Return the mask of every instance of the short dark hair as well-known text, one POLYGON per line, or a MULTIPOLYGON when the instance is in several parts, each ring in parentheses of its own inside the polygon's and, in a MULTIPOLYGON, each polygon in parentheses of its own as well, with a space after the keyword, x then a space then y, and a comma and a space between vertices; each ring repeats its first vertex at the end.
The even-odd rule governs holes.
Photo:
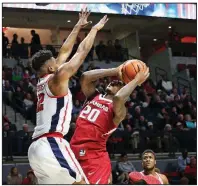
POLYGON ((145 153, 152 153, 153 154, 155 159, 156 159, 156 156, 154 151, 150 149, 145 150, 142 154, 142 159, 145 153))
POLYGON ((35 71, 39 71, 42 65, 48 60, 52 57, 53 57, 52 52, 48 50, 41 50, 37 52, 32 56, 31 61, 32 67, 35 71))
POLYGON ((120 157, 124 158, 122 157, 127 156, 127 153, 123 152, 125 153, 122 153, 120 157))

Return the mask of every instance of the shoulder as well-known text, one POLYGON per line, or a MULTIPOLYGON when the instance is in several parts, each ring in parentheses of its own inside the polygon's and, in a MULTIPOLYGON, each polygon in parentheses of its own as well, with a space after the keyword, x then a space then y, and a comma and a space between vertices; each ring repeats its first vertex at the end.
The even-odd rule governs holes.
POLYGON ((166 176, 167 175, 162 174, 159 174, 159 175, 161 178, 164 184, 169 184, 169 182, 166 176))

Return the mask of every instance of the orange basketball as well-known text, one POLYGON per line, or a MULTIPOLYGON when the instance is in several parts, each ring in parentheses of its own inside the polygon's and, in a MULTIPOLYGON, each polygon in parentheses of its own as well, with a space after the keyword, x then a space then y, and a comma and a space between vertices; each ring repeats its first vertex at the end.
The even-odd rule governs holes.
POLYGON ((136 74, 145 67, 142 64, 143 62, 139 60, 133 59, 135 60, 128 60, 123 66, 121 72, 122 70, 122 78, 123 82, 127 84, 128 83, 135 78, 136 74))

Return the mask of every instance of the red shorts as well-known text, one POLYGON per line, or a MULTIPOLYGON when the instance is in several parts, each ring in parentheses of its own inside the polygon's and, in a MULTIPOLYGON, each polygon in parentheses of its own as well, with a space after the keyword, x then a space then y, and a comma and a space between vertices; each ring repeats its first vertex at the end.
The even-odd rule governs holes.
POLYGON ((108 153, 105 153, 104 155, 100 157, 95 159, 81 160, 79 162, 86 176, 90 183, 91 184, 108 184, 110 183, 111 173, 111 162, 108 153))

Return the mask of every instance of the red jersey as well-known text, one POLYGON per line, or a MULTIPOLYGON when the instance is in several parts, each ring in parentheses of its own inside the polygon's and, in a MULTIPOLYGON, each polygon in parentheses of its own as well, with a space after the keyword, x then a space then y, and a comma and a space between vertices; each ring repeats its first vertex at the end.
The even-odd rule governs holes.
POLYGON ((108 99, 105 99, 102 94, 98 94, 92 99, 87 102, 80 113, 76 122, 76 128, 73 136, 70 143, 72 149, 75 155, 78 160, 85 160, 91 158, 96 158, 106 153, 106 143, 111 133, 115 131, 117 127, 113 122, 113 116, 114 118, 113 109, 113 101, 108 99))

